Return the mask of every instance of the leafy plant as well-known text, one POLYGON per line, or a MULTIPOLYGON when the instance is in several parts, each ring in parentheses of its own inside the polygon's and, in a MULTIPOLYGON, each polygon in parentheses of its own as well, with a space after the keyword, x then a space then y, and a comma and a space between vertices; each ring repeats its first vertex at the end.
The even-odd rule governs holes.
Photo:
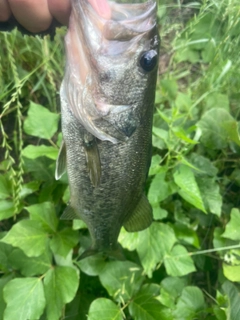
POLYGON ((109 260, 97 255, 78 261, 79 255, 89 246, 90 240, 86 226, 81 220, 67 221, 58 220, 69 199, 69 192, 66 174, 57 182, 54 178, 55 164, 61 140, 58 90, 64 69, 63 37, 65 30, 60 28, 52 43, 48 38, 24 37, 16 31, 0 34, 0 130, 1 134, 0 167, 0 320, 59 319, 106 319, 166 320, 219 319, 239 320, 240 228, 239 194, 240 180, 239 155, 240 150, 239 127, 240 74, 239 41, 240 25, 239 21, 240 3, 236 0, 189 2, 170 2, 166 0, 159 3, 158 12, 162 42, 153 131, 153 154, 146 191, 153 210, 154 222, 148 229, 137 233, 127 233, 123 228, 118 239, 124 250, 126 261, 109 260))

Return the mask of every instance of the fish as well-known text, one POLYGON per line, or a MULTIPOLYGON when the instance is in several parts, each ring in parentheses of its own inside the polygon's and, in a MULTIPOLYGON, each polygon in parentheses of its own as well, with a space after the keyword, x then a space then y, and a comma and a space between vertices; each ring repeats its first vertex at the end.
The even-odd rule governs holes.
POLYGON ((159 55, 159 39, 156 16, 157 4, 152 0, 138 4, 121 3, 105 0, 72 0, 72 9, 68 31, 65 37, 66 61, 65 74, 60 88, 61 110, 61 122, 63 138, 57 161, 55 176, 58 180, 67 171, 70 190, 70 201, 61 219, 82 219, 87 225, 92 241, 91 247, 81 254, 80 259, 100 253, 118 259, 123 257, 118 241, 118 237, 122 226, 129 232, 141 231, 149 227, 153 219, 152 209, 144 192, 145 185, 151 160, 153 114, 159 55))

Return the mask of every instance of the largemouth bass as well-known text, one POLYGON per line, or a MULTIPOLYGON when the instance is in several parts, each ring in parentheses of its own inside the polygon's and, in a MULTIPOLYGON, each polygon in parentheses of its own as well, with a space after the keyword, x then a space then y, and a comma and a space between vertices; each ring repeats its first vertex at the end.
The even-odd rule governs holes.
POLYGON ((114 257, 120 257, 117 239, 122 225, 129 232, 139 231, 148 227, 152 221, 152 209, 143 191, 151 160, 151 146, 152 124, 158 61, 159 41, 156 24, 156 4, 154 0, 139 4, 120 4, 104 0, 72 0, 72 10, 68 32, 65 38, 65 44, 67 57, 65 73, 60 92, 63 141, 57 162, 56 173, 56 179, 60 178, 64 172, 66 166, 69 180, 70 192, 70 202, 62 217, 66 219, 73 219, 80 218, 87 224, 92 240, 92 245, 80 258, 101 252, 114 257))

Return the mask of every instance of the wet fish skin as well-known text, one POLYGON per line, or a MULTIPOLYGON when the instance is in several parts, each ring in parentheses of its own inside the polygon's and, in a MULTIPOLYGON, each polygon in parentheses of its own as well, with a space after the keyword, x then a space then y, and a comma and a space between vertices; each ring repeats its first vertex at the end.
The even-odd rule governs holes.
MULTIPOLYGON (((152 125, 159 45, 159 40, 155 23, 156 11, 151 0, 143 9, 138 4, 138 12, 145 12, 148 7, 151 14, 145 26, 143 17, 141 23, 150 30, 144 32, 136 29, 131 31, 132 24, 131 17, 114 21, 119 37, 114 34, 114 26, 108 33, 107 26, 113 21, 100 18, 99 24, 103 23, 102 34, 111 39, 104 39, 103 43, 95 38, 91 41, 91 36, 88 32, 88 24, 92 22, 82 17, 80 6, 83 6, 83 14, 95 14, 87 1, 72 1, 73 8, 72 21, 69 28, 69 34, 66 40, 66 49, 68 54, 66 71, 61 90, 61 105, 63 138, 65 146, 61 148, 56 171, 56 178, 60 177, 64 171, 62 162, 66 160, 66 164, 71 196, 69 206, 64 214, 65 218, 80 218, 87 224, 92 240, 92 246, 81 258, 100 252, 120 258, 119 247, 117 241, 120 230, 123 225, 130 232, 137 231, 147 228, 152 222, 152 210, 143 191, 151 160, 151 147, 152 125), (85 81, 81 81, 77 70, 76 61, 71 55, 73 39, 78 36, 88 65, 88 72, 85 81), (154 70, 146 71, 141 66, 145 53, 150 51, 156 53, 154 70), (124 29, 127 22, 131 29, 126 31, 124 37, 124 29), (88 96, 85 100, 81 97, 88 96)), ((119 5, 114 5, 113 14, 118 15, 119 5)))

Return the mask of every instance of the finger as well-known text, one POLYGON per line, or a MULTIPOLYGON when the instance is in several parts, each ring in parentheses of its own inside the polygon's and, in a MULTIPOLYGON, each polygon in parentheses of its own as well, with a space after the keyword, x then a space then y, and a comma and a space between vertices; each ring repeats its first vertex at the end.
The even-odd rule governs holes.
POLYGON ((58 20, 61 24, 66 25, 68 25, 68 22, 71 10, 70 0, 48 0, 48 2, 49 10, 53 17, 58 20))
POLYGON ((7 0, 0 0, 0 21, 7 21, 11 15, 11 11, 8 3, 7 0))
POLYGON ((52 21, 52 17, 49 11, 48 6, 47 0, 8 0, 11 9, 13 14, 19 23, 25 28, 32 33, 36 33, 44 31, 48 29, 52 21))

